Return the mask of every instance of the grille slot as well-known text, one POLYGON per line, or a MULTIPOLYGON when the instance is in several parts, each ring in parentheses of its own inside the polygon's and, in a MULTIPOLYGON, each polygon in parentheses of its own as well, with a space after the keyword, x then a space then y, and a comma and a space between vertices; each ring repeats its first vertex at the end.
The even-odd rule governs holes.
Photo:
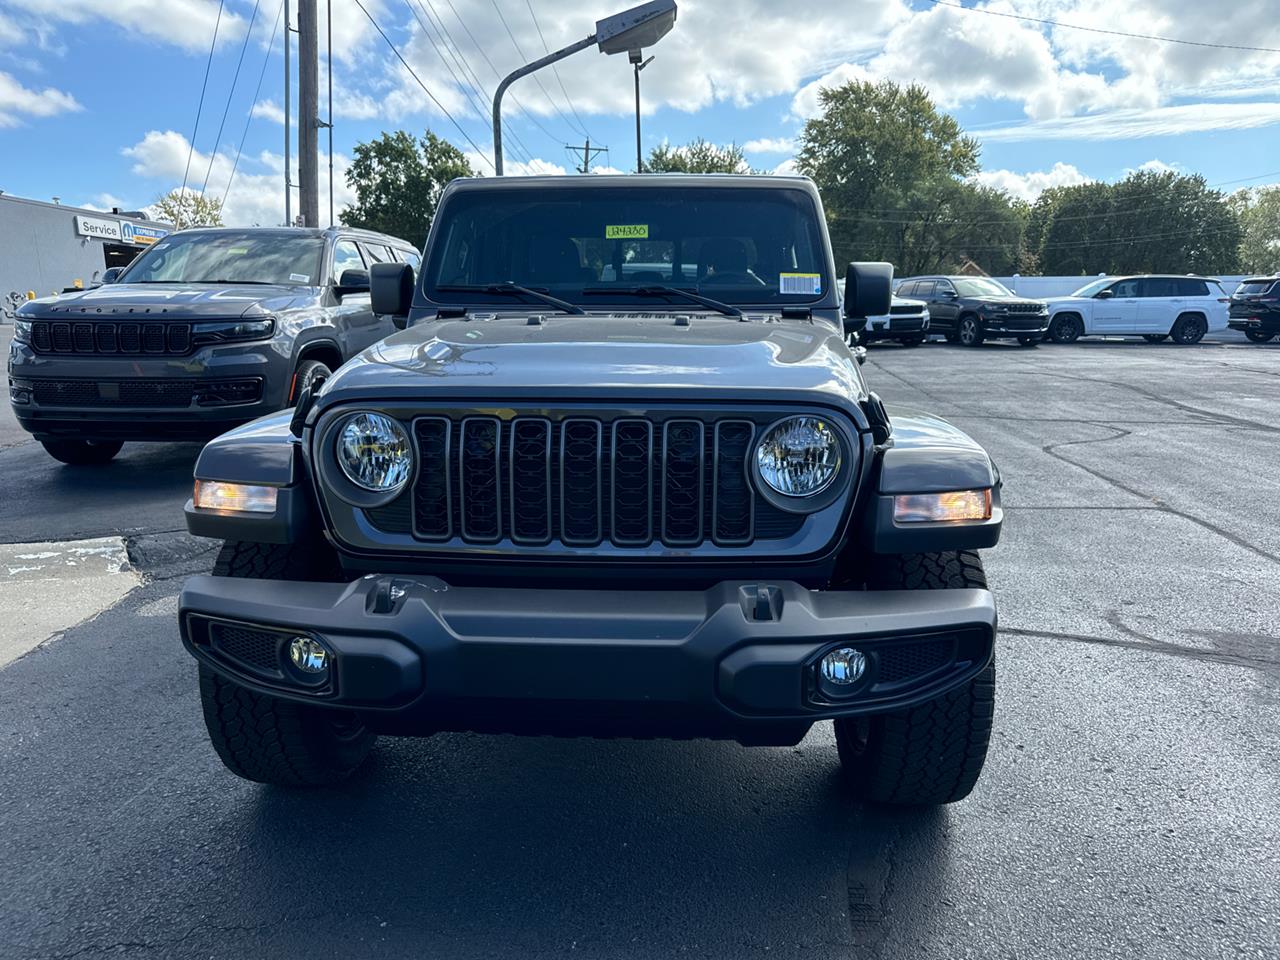
POLYGON ((452 536, 451 507, 451 492, 449 480, 449 466, 451 458, 450 423, 446 418, 423 418, 416 421, 414 430, 419 452, 419 476, 413 492, 414 529, 417 536, 430 540, 447 540, 452 536))
POLYGON ((499 436, 500 424, 496 418, 467 418, 462 425, 459 464, 459 495, 462 535, 464 539, 479 542, 494 542, 502 537, 499 506, 499 436))
POLYGON ((693 420, 674 420, 665 423, 663 439, 663 506, 662 537, 664 542, 673 545, 695 545, 702 540, 703 496, 703 423, 693 420))
POLYGON ((552 432, 550 420, 522 418, 513 422, 510 431, 510 526, 512 539, 519 543, 542 544, 550 541, 552 520, 551 512, 552 432))
POLYGON ((652 542, 653 486, 651 473, 653 456, 653 424, 644 420, 620 420, 615 422, 612 441, 611 489, 613 502, 612 519, 612 541, 621 546, 643 546, 652 542))
POLYGON ((191 349, 191 325, 187 323, 147 323, 103 321, 34 321, 32 325, 32 346, 35 352, 43 354, 126 354, 183 355, 191 349))
POLYGON ((567 419, 562 423, 560 456, 561 516, 561 540, 567 544, 580 545, 595 545, 601 541, 602 485, 602 425, 599 421, 587 419, 567 419))
POLYGON ((232 405, 257 402, 261 395, 261 381, 255 377, 235 380, 148 379, 122 380, 63 380, 41 379, 31 381, 36 404, 53 407, 146 407, 187 409, 194 402, 202 406, 232 405))
POLYGON ((715 467, 712 508, 714 541, 723 545, 745 544, 751 542, 754 526, 754 493, 747 478, 747 459, 755 433, 755 425, 749 421, 721 421, 716 428, 714 461, 715 467))

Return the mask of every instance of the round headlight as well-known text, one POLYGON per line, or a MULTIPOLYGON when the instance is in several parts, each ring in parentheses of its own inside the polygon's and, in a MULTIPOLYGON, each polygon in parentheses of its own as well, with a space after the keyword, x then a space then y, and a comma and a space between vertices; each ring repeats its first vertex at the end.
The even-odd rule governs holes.
POLYGON ((797 416, 780 422, 769 429, 761 440, 756 452, 757 469, 761 480, 776 493, 789 497, 811 497, 828 488, 839 473, 841 464, 841 444, 836 428, 822 418, 811 416, 797 416))
POLYGON ((412 471, 413 459, 409 437, 399 422, 382 414, 363 412, 350 416, 343 426, 337 440, 336 458, 347 478, 362 489, 379 493, 389 493, 406 485, 412 471))

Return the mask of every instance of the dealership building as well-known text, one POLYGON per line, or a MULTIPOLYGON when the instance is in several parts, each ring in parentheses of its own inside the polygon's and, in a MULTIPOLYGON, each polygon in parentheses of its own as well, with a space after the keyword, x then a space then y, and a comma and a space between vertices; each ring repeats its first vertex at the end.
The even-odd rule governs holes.
POLYGON ((151 221, 140 213, 89 210, 0 194, 0 296, 0 301, 6 309, 32 292, 39 298, 71 288, 96 284, 107 267, 126 265, 151 244, 173 230, 171 225, 151 221))

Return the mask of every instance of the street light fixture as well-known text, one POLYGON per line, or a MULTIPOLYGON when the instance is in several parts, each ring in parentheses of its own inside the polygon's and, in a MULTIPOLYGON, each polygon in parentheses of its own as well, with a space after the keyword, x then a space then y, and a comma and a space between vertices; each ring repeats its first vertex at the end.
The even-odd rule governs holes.
POLYGON ((640 84, 640 72, 644 69, 655 59, 652 55, 645 59, 641 59, 643 55, 640 50, 630 51, 629 57, 634 69, 636 114, 636 173, 643 172, 643 166, 641 140, 641 107, 640 84))
POLYGON ((632 62, 638 64, 642 49, 655 43, 671 30, 676 20, 677 8, 675 0, 649 0, 651 1, 596 22, 594 34, 518 68, 504 78, 495 91, 493 105, 493 127, 495 162, 495 174, 503 175, 503 161, 501 121, 501 102, 506 89, 516 80, 595 44, 602 53, 613 54, 626 52, 632 56, 632 62))

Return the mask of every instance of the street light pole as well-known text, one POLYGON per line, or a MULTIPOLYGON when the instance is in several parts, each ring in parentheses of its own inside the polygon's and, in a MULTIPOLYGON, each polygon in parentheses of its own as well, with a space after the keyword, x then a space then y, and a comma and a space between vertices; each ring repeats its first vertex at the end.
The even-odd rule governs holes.
POLYGON ((495 91, 493 102, 494 169, 497 176, 503 173, 501 113, 502 98, 509 86, 516 80, 594 44, 598 46, 602 53, 611 54, 627 52, 638 61, 642 49, 655 43, 670 31, 676 21, 677 9, 675 0, 651 0, 638 6, 596 22, 594 33, 587 37, 519 68, 505 77, 495 91))
POLYGON ((654 60, 653 56, 641 61, 642 52, 634 50, 629 56, 634 68, 635 92, 636 131, 636 173, 643 173, 643 165, 641 139, 641 106, 640 83, 640 72, 654 60))

